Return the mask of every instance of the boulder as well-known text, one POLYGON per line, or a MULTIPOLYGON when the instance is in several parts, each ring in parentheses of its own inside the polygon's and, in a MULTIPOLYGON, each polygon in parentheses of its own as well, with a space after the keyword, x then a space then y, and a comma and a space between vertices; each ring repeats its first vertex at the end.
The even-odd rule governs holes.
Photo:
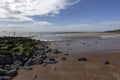
POLYGON ((1 67, 0 70, 0 76, 4 76, 6 74, 6 70, 2 69, 1 67))
POLYGON ((6 73, 7 76, 14 77, 18 74, 18 71, 15 69, 11 70, 6 73))

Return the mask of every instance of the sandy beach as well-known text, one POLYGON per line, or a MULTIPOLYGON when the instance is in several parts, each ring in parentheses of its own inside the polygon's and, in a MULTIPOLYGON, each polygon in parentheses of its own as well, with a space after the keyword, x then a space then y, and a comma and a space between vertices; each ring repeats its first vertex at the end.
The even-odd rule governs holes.
MULTIPOLYGON (((33 66, 33 70, 29 71, 20 69, 22 70, 19 71, 19 75, 18 75, 12 80, 120 80, 120 45, 120 38, 118 37, 111 37, 113 38, 99 39, 87 39, 64 41, 53 41, 49 46, 53 49, 57 49, 63 52, 59 54, 57 59, 59 63, 55 64, 51 64, 46 66, 42 65, 35 65, 33 66), (65 57, 68 59, 64 60, 61 60, 65 53, 69 53, 69 56, 65 57), (78 61, 79 57, 80 59, 82 57, 84 57, 88 60, 86 61, 78 61), (105 61, 107 61, 111 64, 105 64, 104 60, 105 61), (36 78, 32 77, 36 74, 36 78)), ((111 34, 109 35, 113 35, 115 34, 111 34)), ((109 34, 108 32, 107 37, 109 34)), ((101 36, 101 34, 98 35, 101 36)))
POLYGON ((21 70, 20 69, 19 74, 18 76, 13 79, 16 80, 120 80, 120 62, 119 64, 120 58, 119 59, 120 54, 119 53, 115 53, 107 52, 105 53, 100 54, 102 53, 96 54, 97 53, 87 54, 76 54, 70 55, 66 61, 60 61, 59 63, 55 64, 49 65, 45 67, 42 65, 36 65, 32 66, 35 68, 31 71, 21 70), (81 62, 77 60, 77 59, 82 56, 83 56, 87 57, 88 61, 84 62, 86 61, 81 62), (107 60, 111 63, 107 65, 106 65, 101 62, 105 59, 107 60), (38 78, 33 78, 33 74, 34 76, 36 73, 37 77, 38 78), (55 70, 51 68, 55 67, 55 70))

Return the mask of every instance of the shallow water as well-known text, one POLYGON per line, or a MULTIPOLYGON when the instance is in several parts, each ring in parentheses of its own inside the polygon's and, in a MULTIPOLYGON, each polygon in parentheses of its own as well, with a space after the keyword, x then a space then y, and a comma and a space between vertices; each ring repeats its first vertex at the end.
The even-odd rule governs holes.
MULTIPOLYGON (((111 36, 107 35, 103 36, 104 35, 100 36, 78 36, 80 37, 76 36, 63 36, 66 34, 83 34, 85 33, 69 32, 49 32, 43 33, 39 32, 35 32, 29 33, 31 32, 26 32, 20 33, 22 32, 19 32, 15 33, 15 36, 30 37, 30 36, 35 39, 39 40, 50 41, 58 41, 56 42, 51 42, 53 43, 49 46, 54 49, 58 49, 63 52, 66 53, 72 53, 87 52, 103 51, 120 51, 120 37, 119 35, 115 36, 117 35, 109 35, 111 36)), ((9 33, 11 32, 7 33, 9 32, 3 32, 5 33, 0 33, 0 36, 14 36, 14 33, 13 32, 9 33)))
POLYGON ((63 36, 66 34, 84 34, 80 32, 43 32, 45 33, 41 32, 30 32, 32 33, 28 32, 14 32, 16 33, 12 32, 2 32, 1 31, 0 36, 13 36, 18 37, 16 36, 23 37, 30 37, 30 36, 35 39, 39 40, 50 41, 56 41, 67 40, 71 40, 84 39, 88 39, 99 38, 101 37, 92 37, 84 36, 80 37, 74 36, 63 36))
POLYGON ((68 41, 54 42, 51 43, 50 47, 54 49, 57 49, 63 52, 64 53, 75 53, 90 52, 94 52, 92 53, 96 52, 109 51, 111 52, 112 51, 120 51, 120 38, 116 38, 112 39, 114 38, 106 39, 102 39, 96 38, 98 39, 95 38, 93 39, 81 39, 74 41, 68 41))

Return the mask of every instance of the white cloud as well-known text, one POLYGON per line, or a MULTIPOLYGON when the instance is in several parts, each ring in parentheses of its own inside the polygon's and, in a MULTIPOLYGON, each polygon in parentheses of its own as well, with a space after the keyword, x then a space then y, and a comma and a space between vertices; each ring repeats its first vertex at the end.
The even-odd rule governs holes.
POLYGON ((60 26, 55 26, 54 24, 44 21, 40 21, 42 22, 37 22, 31 23, 24 25, 26 24, 21 25, 23 24, 15 24, 17 25, 13 24, 10 24, 5 26, 3 25, 0 26, 0 30, 3 31, 4 30, 8 31, 12 31, 14 26, 15 28, 16 26, 16 30, 19 31, 29 31, 31 28, 31 31, 35 31, 46 32, 50 32, 65 31, 69 31, 67 32, 72 31, 103 31, 115 29, 120 29, 120 21, 112 21, 104 22, 96 24, 76 24, 72 25, 60 26))
POLYGON ((47 15, 52 14, 50 15, 59 14, 62 9, 66 9, 66 8, 75 4, 81 1, 82 0, 0 0, 0 20, 6 21, 5 20, 9 21, 13 20, 13 21, 17 20, 18 21, 27 21, 25 20, 29 21, 30 20, 31 22, 32 18, 27 17, 29 16, 40 15, 40 16, 47 15))
POLYGON ((34 25, 43 26, 49 26, 53 24, 45 21, 41 21, 39 22, 35 22, 31 25, 36 26, 34 25))
POLYGON ((120 21, 106 21, 108 22, 104 22, 95 24, 80 24, 70 25, 68 26, 68 30, 72 31, 73 28, 75 32, 76 31, 103 31, 116 29, 120 29, 120 21))

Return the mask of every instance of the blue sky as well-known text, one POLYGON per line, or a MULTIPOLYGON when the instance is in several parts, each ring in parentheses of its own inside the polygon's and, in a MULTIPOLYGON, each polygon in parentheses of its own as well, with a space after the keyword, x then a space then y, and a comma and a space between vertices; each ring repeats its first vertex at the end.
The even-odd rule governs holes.
POLYGON ((51 17, 50 15, 50 17, 46 16, 41 17, 37 16, 34 17, 34 19, 39 20, 43 21, 42 20, 48 21, 50 22, 60 24, 58 25, 64 24, 68 24, 73 23, 71 24, 87 23, 97 23, 107 21, 111 21, 120 20, 120 0, 82 0, 82 1, 75 5, 65 10, 62 10, 60 14, 59 15, 55 15, 55 17, 51 17))
POLYGON ((4 30, 9 31, 14 27, 19 30, 24 31, 28 30, 28 28, 29 28, 34 31, 57 31, 102 31, 116 29, 120 29, 120 0, 49 0, 51 1, 43 0, 36 0, 38 1, 30 0, 1 0, 0 3, 1 4, 0 9, 3 12, 1 13, 0 14, 0 27, 2 32, 4 30), (12 5, 9 5, 10 3, 12 5), (7 4, 8 2, 9 4, 7 4))

